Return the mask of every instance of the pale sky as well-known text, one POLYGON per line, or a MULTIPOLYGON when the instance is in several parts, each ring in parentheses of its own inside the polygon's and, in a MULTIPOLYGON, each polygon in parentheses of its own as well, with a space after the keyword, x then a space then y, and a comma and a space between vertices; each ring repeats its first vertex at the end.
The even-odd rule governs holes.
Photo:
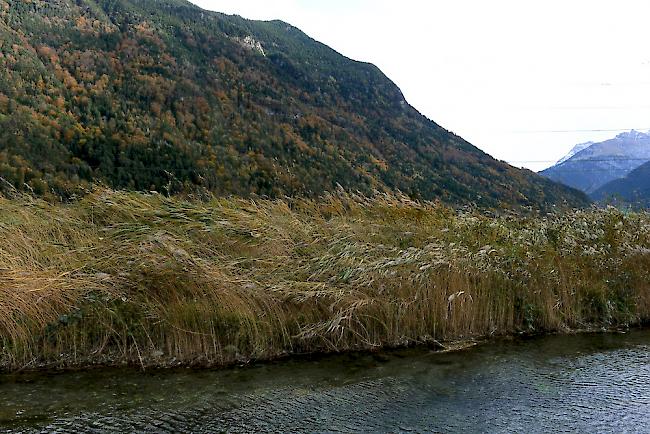
POLYGON ((429 118, 499 159, 536 170, 549 166, 577 143, 607 139, 624 130, 650 130, 650 3, 646 0, 445 0, 235 0, 190 0, 203 8, 254 19, 280 19, 300 28, 312 37, 353 59, 374 63, 401 88, 408 102, 429 118))

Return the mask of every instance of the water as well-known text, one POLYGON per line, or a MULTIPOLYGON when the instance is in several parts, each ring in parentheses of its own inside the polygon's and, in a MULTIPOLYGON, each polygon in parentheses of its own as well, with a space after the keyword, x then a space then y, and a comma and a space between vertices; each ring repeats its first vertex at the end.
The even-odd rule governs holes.
POLYGON ((7 376, 0 377, 0 430, 12 431, 103 432, 517 432, 650 432, 650 330, 629 333, 547 337, 524 340, 500 340, 455 353, 434 353, 425 349, 414 349, 378 354, 359 354, 291 360, 242 368, 206 371, 177 370, 169 371, 102 370, 74 373, 7 376))

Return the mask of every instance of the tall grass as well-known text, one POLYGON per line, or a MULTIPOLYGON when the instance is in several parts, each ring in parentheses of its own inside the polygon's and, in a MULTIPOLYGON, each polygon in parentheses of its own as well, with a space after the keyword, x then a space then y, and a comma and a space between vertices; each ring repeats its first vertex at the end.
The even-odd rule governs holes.
POLYGON ((614 209, 580 211, 543 217, 491 217, 393 196, 361 197, 340 192, 317 201, 218 199, 188 201, 160 195, 99 190, 69 205, 53 205, 28 197, 0 200, 0 325, 1 365, 8 370, 41 365, 60 366, 125 363, 149 365, 179 363, 212 365, 305 352, 362 349, 523 332, 559 331, 640 324, 650 319, 650 217, 642 213, 622 213, 614 209))

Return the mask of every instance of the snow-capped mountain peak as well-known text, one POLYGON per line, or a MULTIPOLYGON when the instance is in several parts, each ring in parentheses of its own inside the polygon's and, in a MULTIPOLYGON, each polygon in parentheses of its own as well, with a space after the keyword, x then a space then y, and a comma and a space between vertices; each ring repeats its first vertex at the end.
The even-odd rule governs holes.
POLYGON ((582 143, 575 146, 569 151, 569 153, 559 160, 557 161, 556 165, 564 162, 583 150, 588 148, 596 142, 590 141, 588 142, 582 143))

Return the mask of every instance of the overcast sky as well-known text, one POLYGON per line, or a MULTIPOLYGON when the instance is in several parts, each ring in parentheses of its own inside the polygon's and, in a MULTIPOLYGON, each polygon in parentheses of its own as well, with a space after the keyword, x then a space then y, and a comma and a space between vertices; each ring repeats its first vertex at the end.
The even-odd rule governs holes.
POLYGON ((255 19, 282 19, 350 58, 374 63, 401 88, 408 102, 428 117, 497 158, 536 170, 549 166, 577 143, 608 138, 628 129, 650 130, 650 2, 643 0, 537 0, 427 0, 190 0, 204 8, 255 19))

